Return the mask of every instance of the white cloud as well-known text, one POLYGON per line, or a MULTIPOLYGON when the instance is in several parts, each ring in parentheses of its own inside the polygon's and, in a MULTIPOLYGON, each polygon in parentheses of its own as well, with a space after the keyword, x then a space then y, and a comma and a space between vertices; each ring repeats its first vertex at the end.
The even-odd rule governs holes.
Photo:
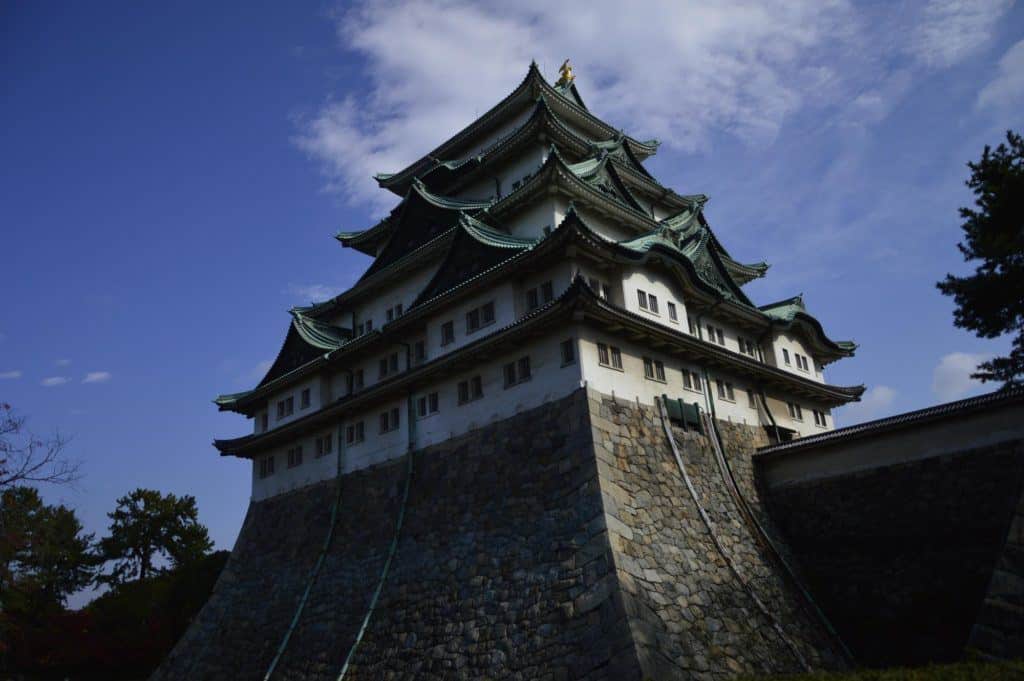
POLYGON ((19 370, 12 370, 10 371, 0 372, 0 379, 16 379, 22 377, 22 372, 19 370))
POLYGON ((109 381, 112 377, 112 373, 105 371, 88 372, 82 382, 85 383, 100 383, 109 381))
POLYGON ((915 29, 908 37, 908 52, 930 66, 950 66, 976 53, 991 37, 999 20, 1012 5, 1012 0, 932 0, 925 5, 919 20, 915 24, 915 29))
POLYGON ((956 400, 981 387, 983 383, 969 376, 976 371, 979 364, 991 358, 991 355, 954 352, 943 356, 934 370, 932 386, 933 393, 942 401, 956 400))
POLYGON ((288 295, 300 299, 305 304, 312 302, 320 302, 331 298, 341 291, 323 284, 315 283, 313 284, 289 284, 284 292, 288 295))
POLYGON ((63 367, 70 366, 72 362, 70 359, 57 359, 54 364, 59 367, 63 367))
POLYGON ((892 406, 896 397, 897 393, 893 388, 885 385, 877 385, 867 390, 862 397, 860 402, 851 403, 842 408, 842 425, 846 426, 889 415, 892 406))
POLYGON ((996 75, 979 93, 977 101, 977 107, 982 108, 1019 112, 1024 106, 1024 40, 1021 40, 1008 49, 999 62, 996 75))
POLYGON ((889 115, 921 70, 948 66, 980 50, 1008 4, 1002 0, 970 5, 936 1, 906 10, 903 5, 854 6, 843 0, 802 0, 779 2, 665 0, 637 5, 610 0, 593 0, 583 5, 533 0, 470 3, 462 0, 411 0, 403 2, 363 2, 336 16, 341 47, 365 60, 360 88, 333 96, 316 112, 299 118, 296 144, 322 165, 329 190, 382 211, 397 198, 376 188, 372 174, 400 170, 495 104, 520 82, 532 57, 551 80, 565 56, 573 59, 581 92, 601 117, 639 137, 657 137, 669 148, 686 151, 708 148, 712 136, 724 134, 758 147, 773 142, 783 125, 804 110, 816 110, 836 124, 874 123, 889 115))
POLYGON ((69 378, 62 376, 54 376, 42 379, 41 384, 44 387, 53 387, 62 385, 67 383, 71 380, 69 378))

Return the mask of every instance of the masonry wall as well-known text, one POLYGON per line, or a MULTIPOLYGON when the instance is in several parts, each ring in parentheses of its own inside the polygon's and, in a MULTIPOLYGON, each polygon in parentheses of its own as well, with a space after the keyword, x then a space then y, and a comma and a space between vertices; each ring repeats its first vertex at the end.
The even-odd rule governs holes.
POLYGON ((973 629, 971 647, 986 653, 1014 657, 1024 654, 1020 613, 1024 600, 1024 570, 1020 565, 1022 538, 1008 531, 1021 498, 1024 475, 1024 441, 1018 440, 836 476, 816 478, 772 486, 768 493, 771 510, 803 567, 809 585, 859 660, 873 666, 903 665, 960 659, 973 629), (992 574, 1002 554, 1002 574, 992 574), (981 608, 989 590, 987 617, 981 608))
MULTIPOLYGON (((652 408, 616 402, 583 388, 569 396, 415 453, 404 523, 384 590, 345 679, 647 679, 720 679, 741 673, 799 671, 787 639, 815 666, 839 665, 817 622, 805 614, 788 585, 739 520, 703 437, 677 431, 701 501, 714 517, 726 551, 781 622, 784 639, 762 615, 712 543, 680 476, 652 408)), ((232 555, 206 607, 153 678, 157 679, 262 679, 291 620, 327 532, 337 482, 328 481, 252 504, 232 555)), ((391 546, 410 459, 403 459, 343 475, 334 539, 273 679, 335 679, 354 640, 391 546)), ((737 456, 752 450, 758 431, 746 428, 733 437, 737 456)))

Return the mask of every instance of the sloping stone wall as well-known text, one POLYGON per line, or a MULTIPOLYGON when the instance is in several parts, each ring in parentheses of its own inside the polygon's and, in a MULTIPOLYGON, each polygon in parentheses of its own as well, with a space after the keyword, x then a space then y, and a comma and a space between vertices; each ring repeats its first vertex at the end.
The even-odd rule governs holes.
MULTIPOLYGON (((568 397, 413 454, 411 486, 397 551, 376 609, 345 679, 604 679, 620 681, 727 678, 742 672, 798 671, 795 658, 716 551, 681 478, 653 409, 621 403, 582 389, 568 397)), ((262 679, 294 614, 326 534, 337 484, 332 481, 252 504, 231 558, 208 604, 153 679, 262 679)), ((272 679, 334 680, 354 641, 391 544, 408 468, 405 460, 344 475, 335 535, 306 607, 272 679)), ((700 497, 720 530, 725 549, 782 623, 786 635, 815 666, 834 666, 835 659, 816 622, 807 616, 739 518, 703 437, 676 431, 700 497)), ((756 430, 736 431, 730 456, 748 456, 758 436, 756 430)))
MULTIPOLYGON (((999 581, 991 576, 1004 544, 1006 567, 1010 572, 1021 554, 1014 550, 1008 530, 1020 498, 1024 467, 1024 442, 1010 441, 1003 444, 849 474, 784 485, 771 490, 769 498, 771 512, 798 557, 811 589, 860 662, 874 666, 905 665, 961 658, 990 580, 998 593, 1017 585, 1018 592, 992 596, 1019 600, 1024 579, 999 581)), ((1007 608, 990 611, 990 628, 977 629, 976 645, 1013 640, 999 632, 1007 608)), ((1013 656, 1024 654, 1024 648, 1017 648, 1013 656)))
POLYGON ((1006 539, 987 588, 982 606, 971 631, 968 648, 982 655, 999 659, 1012 659, 1024 656, 1024 490, 1022 488, 1006 539))
MULTIPOLYGON (((760 548, 729 492, 707 437, 675 428, 673 434, 698 497, 691 497, 671 451, 658 416, 653 408, 592 393, 590 401, 591 423, 615 564, 634 639, 647 677, 656 679, 729 677, 741 673, 770 673, 803 671, 797 658, 733 573, 725 559, 732 560, 755 593, 781 623, 784 634, 814 668, 840 668, 844 663, 831 647, 821 625, 804 610, 799 599, 765 551, 760 548), (698 511, 697 502, 707 511, 726 555, 719 551, 698 511)), ((724 451, 733 461, 752 456, 754 446, 762 444, 760 428, 722 423, 724 451)), ((754 493, 752 470, 749 465, 735 472, 741 491, 754 493)), ((760 497, 747 497, 756 507, 760 497)))

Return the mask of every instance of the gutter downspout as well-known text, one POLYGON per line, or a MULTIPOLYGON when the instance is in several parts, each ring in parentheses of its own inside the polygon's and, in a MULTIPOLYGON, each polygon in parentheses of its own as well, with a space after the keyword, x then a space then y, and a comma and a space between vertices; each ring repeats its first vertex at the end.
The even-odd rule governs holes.
MULTIPOLYGON (((714 402, 712 394, 712 387, 710 383, 707 369, 705 365, 701 365, 701 370, 706 390, 705 393, 705 402, 708 410, 715 418, 715 411, 714 402)), ((704 340, 703 335, 701 322, 707 313, 711 312, 723 302, 720 300, 712 304, 697 315, 696 322, 697 332, 699 340, 704 340)))
POLYGON ((269 681, 288 646, 293 633, 296 630, 312 589, 316 581, 332 542, 339 508, 342 496, 342 476, 344 468, 343 455, 344 450, 343 429, 339 421, 336 466, 336 492, 331 511, 327 534, 312 569, 303 593, 290 624, 262 680, 269 681))
MULTIPOLYGON (((407 467, 405 484, 394 533, 387 557, 381 572, 379 579, 360 627, 335 681, 343 681, 351 665, 358 647, 362 640, 377 605, 391 567, 393 560, 396 555, 407 506, 413 472, 414 436, 414 416, 412 392, 410 389, 406 394, 408 420, 407 431, 407 467)), ((411 348, 409 344, 400 342, 406 349, 406 371, 411 365, 411 348)))

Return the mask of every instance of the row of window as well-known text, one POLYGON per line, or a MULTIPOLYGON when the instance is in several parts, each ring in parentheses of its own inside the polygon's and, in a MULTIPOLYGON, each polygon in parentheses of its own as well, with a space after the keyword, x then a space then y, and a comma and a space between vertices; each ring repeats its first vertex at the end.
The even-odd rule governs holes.
MULTIPOLYGON (((798 369, 808 372, 810 372, 810 363, 808 357, 799 353, 794 352, 793 357, 798 369)), ((783 347, 782 351, 784 363, 788 366, 792 365, 789 350, 783 347)))
MULTIPOLYGON (((790 417, 796 421, 803 421, 803 412, 801 406, 796 403, 789 402, 787 405, 790 417)), ((827 414, 824 412, 816 409, 812 409, 813 418, 816 426, 823 427, 828 427, 827 414)))
POLYGON ((526 292, 526 297, 527 309, 531 311, 536 309, 542 305, 551 302, 554 298, 553 285, 551 281, 545 281, 538 287, 529 288, 526 292))
MULTIPOLYGON (((290 396, 277 402, 276 409, 276 416, 278 421, 282 420, 294 414, 294 396, 290 396)), ((308 388, 301 390, 300 397, 300 409, 308 409, 311 405, 311 390, 308 388)), ((267 412, 260 415, 260 429, 262 433, 269 429, 269 418, 267 412)))
MULTIPOLYGON (((331 453, 333 449, 333 435, 328 434, 319 436, 315 440, 315 454, 318 459, 331 453)), ((286 450, 286 462, 288 468, 293 468, 299 466, 303 463, 303 445, 297 445, 286 450)), ((274 474, 275 470, 275 459, 274 455, 263 457, 259 462, 259 478, 266 478, 274 474)))
MULTIPOLYGON (((658 298, 653 294, 637 289, 638 304, 641 309, 656 315, 660 314, 659 303, 658 298)), ((678 309, 675 303, 671 301, 667 301, 666 306, 668 317, 671 322, 679 323, 678 309)))

